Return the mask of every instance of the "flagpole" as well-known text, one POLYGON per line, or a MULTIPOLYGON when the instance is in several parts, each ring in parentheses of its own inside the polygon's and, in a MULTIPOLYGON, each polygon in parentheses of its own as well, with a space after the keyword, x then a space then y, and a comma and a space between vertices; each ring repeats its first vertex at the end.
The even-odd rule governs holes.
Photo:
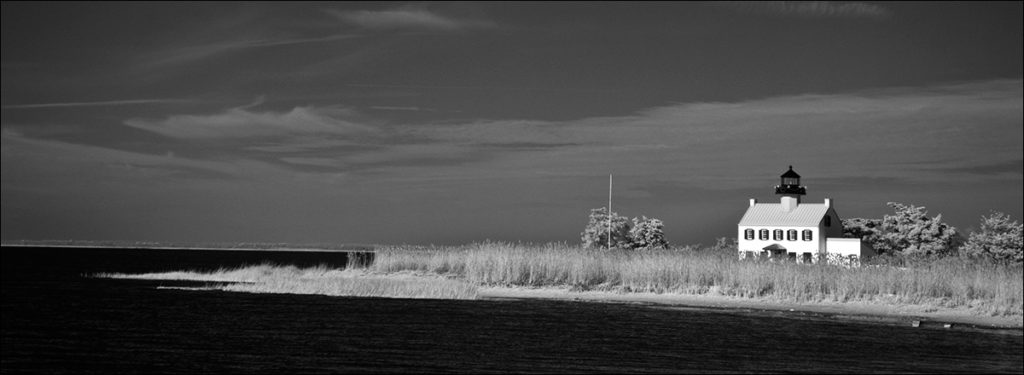
POLYGON ((609 250, 611 249, 612 227, 612 174, 609 174, 609 188, 608 211, 608 237, 607 244, 609 250))

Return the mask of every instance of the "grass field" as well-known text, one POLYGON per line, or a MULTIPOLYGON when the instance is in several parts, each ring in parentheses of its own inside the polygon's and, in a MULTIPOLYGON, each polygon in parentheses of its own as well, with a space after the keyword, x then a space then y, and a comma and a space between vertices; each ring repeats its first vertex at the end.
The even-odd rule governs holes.
POLYGON ((966 307, 983 314, 1000 315, 1021 315, 1024 296, 1024 272, 1020 265, 1007 265, 954 257, 906 262, 900 266, 867 262, 861 267, 853 268, 823 264, 805 265, 792 263, 738 260, 734 250, 698 250, 691 247, 683 250, 601 251, 557 244, 533 245, 489 242, 456 247, 418 249, 397 247, 378 249, 370 270, 377 273, 412 271, 446 275, 484 286, 566 286, 579 290, 697 294, 712 294, 756 298, 769 298, 797 302, 823 301, 922 304, 946 307, 966 307))
POLYGON ((478 287, 566 287, 578 291, 640 292, 730 296, 794 302, 862 302, 886 304, 908 304, 968 309, 974 313, 995 316, 1021 316, 1024 297, 1024 271, 1020 265, 1010 265, 953 257, 929 260, 867 261, 859 268, 822 264, 807 265, 785 262, 738 260, 734 248, 699 249, 695 247, 669 250, 590 250, 562 244, 533 245, 487 242, 455 247, 385 247, 377 249, 372 263, 368 265, 353 262, 344 270, 329 269, 324 266, 303 269, 267 264, 206 272, 187 271, 131 275, 98 274, 94 277, 229 282, 212 288, 223 290, 263 293, 291 293, 382 297, 476 299, 478 287))
POLYGON ((100 273, 90 276, 101 278, 200 281, 223 283, 228 284, 209 285, 201 289, 257 293, 298 294, 307 294, 339 296, 409 298, 448 299, 476 299, 478 287, 461 281, 442 278, 404 277, 400 275, 368 275, 365 270, 344 270, 330 269, 325 266, 302 268, 269 264, 263 264, 235 268, 224 268, 210 272, 179 271, 158 273, 134 274, 100 273))

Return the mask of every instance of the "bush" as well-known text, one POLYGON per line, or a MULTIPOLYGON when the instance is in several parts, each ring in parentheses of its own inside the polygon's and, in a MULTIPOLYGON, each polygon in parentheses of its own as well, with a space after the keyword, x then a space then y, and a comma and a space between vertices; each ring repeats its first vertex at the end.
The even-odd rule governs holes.
POLYGON ((878 219, 852 218, 842 219, 843 231, 843 237, 848 238, 859 238, 863 241, 872 245, 877 242, 881 233, 882 220, 878 219))
POLYGON ((670 246, 664 237, 663 224, 661 220, 654 218, 649 219, 645 216, 642 218, 633 218, 633 226, 629 232, 632 243, 632 247, 636 249, 666 249, 670 246))
MULTIPOLYGON (((611 248, 630 249, 665 249, 670 246, 665 239, 663 230, 664 224, 660 219, 645 217, 632 219, 632 227, 629 219, 612 212, 611 217, 611 248)), ((592 209, 587 226, 581 234, 581 238, 585 248, 609 249, 609 216, 606 208, 592 209)))
POLYGON ((928 217, 924 207, 918 207, 890 201, 888 205, 894 209, 894 214, 884 216, 882 220, 876 219, 852 218, 843 220, 843 236, 850 238, 860 238, 867 244, 874 248, 880 255, 885 254, 911 256, 923 256, 948 255, 955 249, 960 241, 960 237, 955 228, 943 222, 941 214, 933 218, 928 217))
POLYGON ((1022 234, 1024 230, 1024 224, 1012 221, 1010 216, 1001 212, 993 212, 989 217, 982 216, 980 232, 972 232, 967 241, 961 248, 962 253, 969 256, 984 257, 1000 261, 1010 261, 1018 263, 1024 262, 1024 238, 1022 234))
POLYGON ((630 234, 630 227, 628 219, 611 211, 611 239, 609 242, 609 216, 607 208, 601 207, 602 208, 592 209, 590 214, 588 223, 581 235, 582 240, 585 248, 593 248, 608 249, 610 244, 610 248, 633 248, 632 241, 630 234))
POLYGON ((874 245, 879 252, 892 252, 910 256, 922 256, 947 255, 954 249, 959 237, 954 227, 942 222, 940 214, 933 218, 928 217, 924 207, 918 207, 890 201, 888 205, 894 209, 894 215, 885 215, 882 221, 881 232, 874 245))
POLYGON ((720 237, 716 239, 716 243, 710 247, 706 247, 701 250, 708 251, 715 253, 733 255, 738 254, 738 243, 736 237, 720 237))

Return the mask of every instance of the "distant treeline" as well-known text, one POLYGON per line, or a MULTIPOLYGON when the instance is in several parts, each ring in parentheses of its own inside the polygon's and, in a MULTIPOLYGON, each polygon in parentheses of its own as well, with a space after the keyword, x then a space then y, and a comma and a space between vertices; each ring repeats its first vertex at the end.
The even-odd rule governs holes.
POLYGON ((925 208, 896 202, 889 202, 888 205, 894 209, 894 214, 885 215, 882 219, 848 218, 843 220, 844 237, 859 238, 871 246, 880 254, 892 256, 931 257, 957 256, 977 258, 986 258, 999 261, 1020 263, 1024 262, 1024 225, 1014 220, 1007 214, 995 211, 981 218, 980 229, 972 232, 966 237, 954 227, 942 221, 942 214, 932 217, 928 216, 925 208))

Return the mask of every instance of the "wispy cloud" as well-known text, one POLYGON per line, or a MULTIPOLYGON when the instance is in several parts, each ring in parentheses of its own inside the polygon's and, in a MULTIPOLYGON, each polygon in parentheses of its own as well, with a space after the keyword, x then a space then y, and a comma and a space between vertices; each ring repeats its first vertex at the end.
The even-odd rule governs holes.
POLYGON ((354 38, 360 36, 355 34, 336 34, 318 37, 281 39, 269 39, 245 41, 237 42, 227 47, 229 48, 248 48, 271 47, 288 45, 330 42, 354 38))
MULTIPOLYGON (((172 211, 191 201, 177 225, 194 221, 195 211, 213 215, 234 210, 229 227, 250 228, 253 218, 306 217, 328 211, 339 213, 309 222, 345 223, 361 232, 368 221, 393 224, 396 219, 415 229, 423 217, 408 212, 442 212, 446 220, 465 220, 474 225, 490 217, 467 215, 466 210, 485 212, 519 212, 525 222, 542 214, 575 229, 579 213, 605 200, 602 176, 615 173, 617 197, 628 214, 674 215, 677 230, 697 235, 705 229, 685 229, 684 219, 698 227, 709 220, 732 226, 742 211, 747 193, 768 195, 773 179, 789 164, 795 165, 815 194, 854 193, 846 216, 857 206, 869 205, 909 196, 918 204, 963 199, 962 191, 994 196, 992 205, 1017 204, 1020 196, 1024 81, 1014 79, 919 87, 905 87, 842 93, 784 96, 729 103, 683 103, 649 109, 626 115, 555 121, 497 120, 369 126, 358 121, 366 115, 335 107, 299 107, 286 111, 266 111, 251 105, 205 115, 181 114, 157 120, 129 120, 130 125, 175 138, 152 143, 152 153, 24 136, 14 129, 3 128, 4 195, 13 202, 60 203, 47 209, 55 215, 68 213, 67 204, 80 204, 79 213, 110 209, 90 203, 135 196, 141 197, 123 222, 126 226, 138 221, 134 212, 155 207, 172 211), (203 139, 202 148, 215 148, 213 154, 195 150, 195 143, 178 141, 203 139), (948 193, 918 194, 922 187, 940 187, 948 193), (365 212, 373 218, 351 218, 350 212, 365 212)), ((271 220, 259 231, 273 232, 279 222, 271 220)), ((91 214, 82 224, 96 220, 91 214)))
POLYGON ((245 147, 249 150, 269 153, 292 154, 307 153, 313 151, 324 149, 354 148, 361 147, 361 144, 351 140, 337 139, 329 139, 315 135, 306 135, 308 136, 293 137, 287 142, 275 142, 268 144, 263 144, 245 147))
POLYGON ((335 42, 360 37, 356 34, 333 34, 324 36, 295 38, 246 39, 194 45, 166 50, 149 57, 147 66, 156 66, 171 65, 201 60, 223 54, 250 49, 306 44, 335 42))
POLYGON ((384 30, 406 29, 419 30, 451 31, 464 29, 494 27, 494 22, 472 19, 462 19, 440 15, 425 9, 401 8, 401 9, 344 11, 334 10, 327 10, 327 12, 335 16, 344 22, 367 29, 384 30))
POLYGON ((1020 160, 1022 131, 1021 80, 1003 80, 925 87, 909 87, 841 94, 788 96, 730 103, 687 103, 650 109, 627 116, 599 117, 565 121, 500 120, 418 127, 407 130, 420 138, 444 144, 482 145, 494 143, 552 145, 523 152, 490 147, 504 156, 486 168, 507 175, 547 172, 558 174, 599 174, 611 171, 648 176, 660 170, 673 170, 686 165, 686 182, 711 187, 736 185, 725 183, 779 165, 798 164, 821 171, 821 177, 838 176, 887 177, 939 182, 949 177, 945 172, 908 166, 908 162, 946 160, 938 168, 1011 163, 1020 160))
POLYGON ((23 109, 46 108, 81 107, 121 106, 128 105, 153 104, 174 103, 188 102, 187 100, 177 99, 136 99, 134 100, 96 101, 92 102, 68 102, 46 103, 25 104, 3 105, 2 109, 23 109))
POLYGON ((594 88, 558 87, 505 86, 467 85, 422 85, 400 84, 380 84, 358 83, 349 83, 344 86, 356 88, 376 88, 399 89, 436 89, 445 90, 449 89, 456 90, 490 90, 513 91, 540 91, 563 92, 612 92, 617 91, 612 89, 594 88))
POLYGON ((436 112, 436 110, 428 108, 424 108, 416 106, 371 106, 370 109, 388 111, 397 111, 418 112, 422 111, 431 112, 436 112))
POLYGON ((859 2, 794 1, 726 1, 724 2, 711 2, 712 5, 724 6, 741 11, 779 16, 819 18, 851 18, 881 20, 888 19, 893 16, 893 12, 882 6, 859 2))
POLYGON ((296 166, 335 168, 339 171, 372 170, 380 177, 400 170, 404 178, 447 175, 456 178, 499 178, 526 177, 541 173, 549 175, 595 175, 615 171, 642 176, 686 166, 686 184, 734 187, 737 181, 779 165, 798 164, 824 178, 838 177, 893 178, 939 181, 949 172, 980 165, 999 165, 1019 161, 1021 149, 1022 91, 1020 80, 998 80, 936 86, 891 88, 850 93, 797 95, 727 103, 688 103, 652 108, 629 115, 558 121, 516 120, 480 120, 461 123, 366 125, 366 115, 331 107, 298 107, 286 112, 258 111, 248 105, 209 115, 176 115, 160 120, 128 120, 128 125, 180 139, 215 139, 268 137, 273 143, 243 146, 235 151, 296 166), (915 167, 915 162, 943 160, 930 168, 915 167))
POLYGON ((124 121, 126 125, 175 138, 187 139, 246 138, 276 136, 290 136, 314 134, 350 135, 371 133, 375 131, 372 127, 345 120, 351 111, 341 108, 296 107, 287 112, 276 112, 270 111, 260 112, 251 110, 250 106, 227 109, 220 113, 208 115, 173 115, 162 120, 132 119, 124 121))
POLYGON ((20 173, 21 176, 36 176, 35 178, 48 179, 56 176, 55 171, 87 179, 86 175, 92 174, 91 178, 117 176, 121 178, 142 177, 148 179, 159 178, 203 177, 210 178, 273 178, 289 174, 288 170, 265 163, 237 158, 215 161, 178 157, 172 151, 160 152, 153 154, 128 151, 105 147, 29 137, 5 129, 2 133, 2 140, 4 152, 4 173, 31 170, 35 173, 20 173))

